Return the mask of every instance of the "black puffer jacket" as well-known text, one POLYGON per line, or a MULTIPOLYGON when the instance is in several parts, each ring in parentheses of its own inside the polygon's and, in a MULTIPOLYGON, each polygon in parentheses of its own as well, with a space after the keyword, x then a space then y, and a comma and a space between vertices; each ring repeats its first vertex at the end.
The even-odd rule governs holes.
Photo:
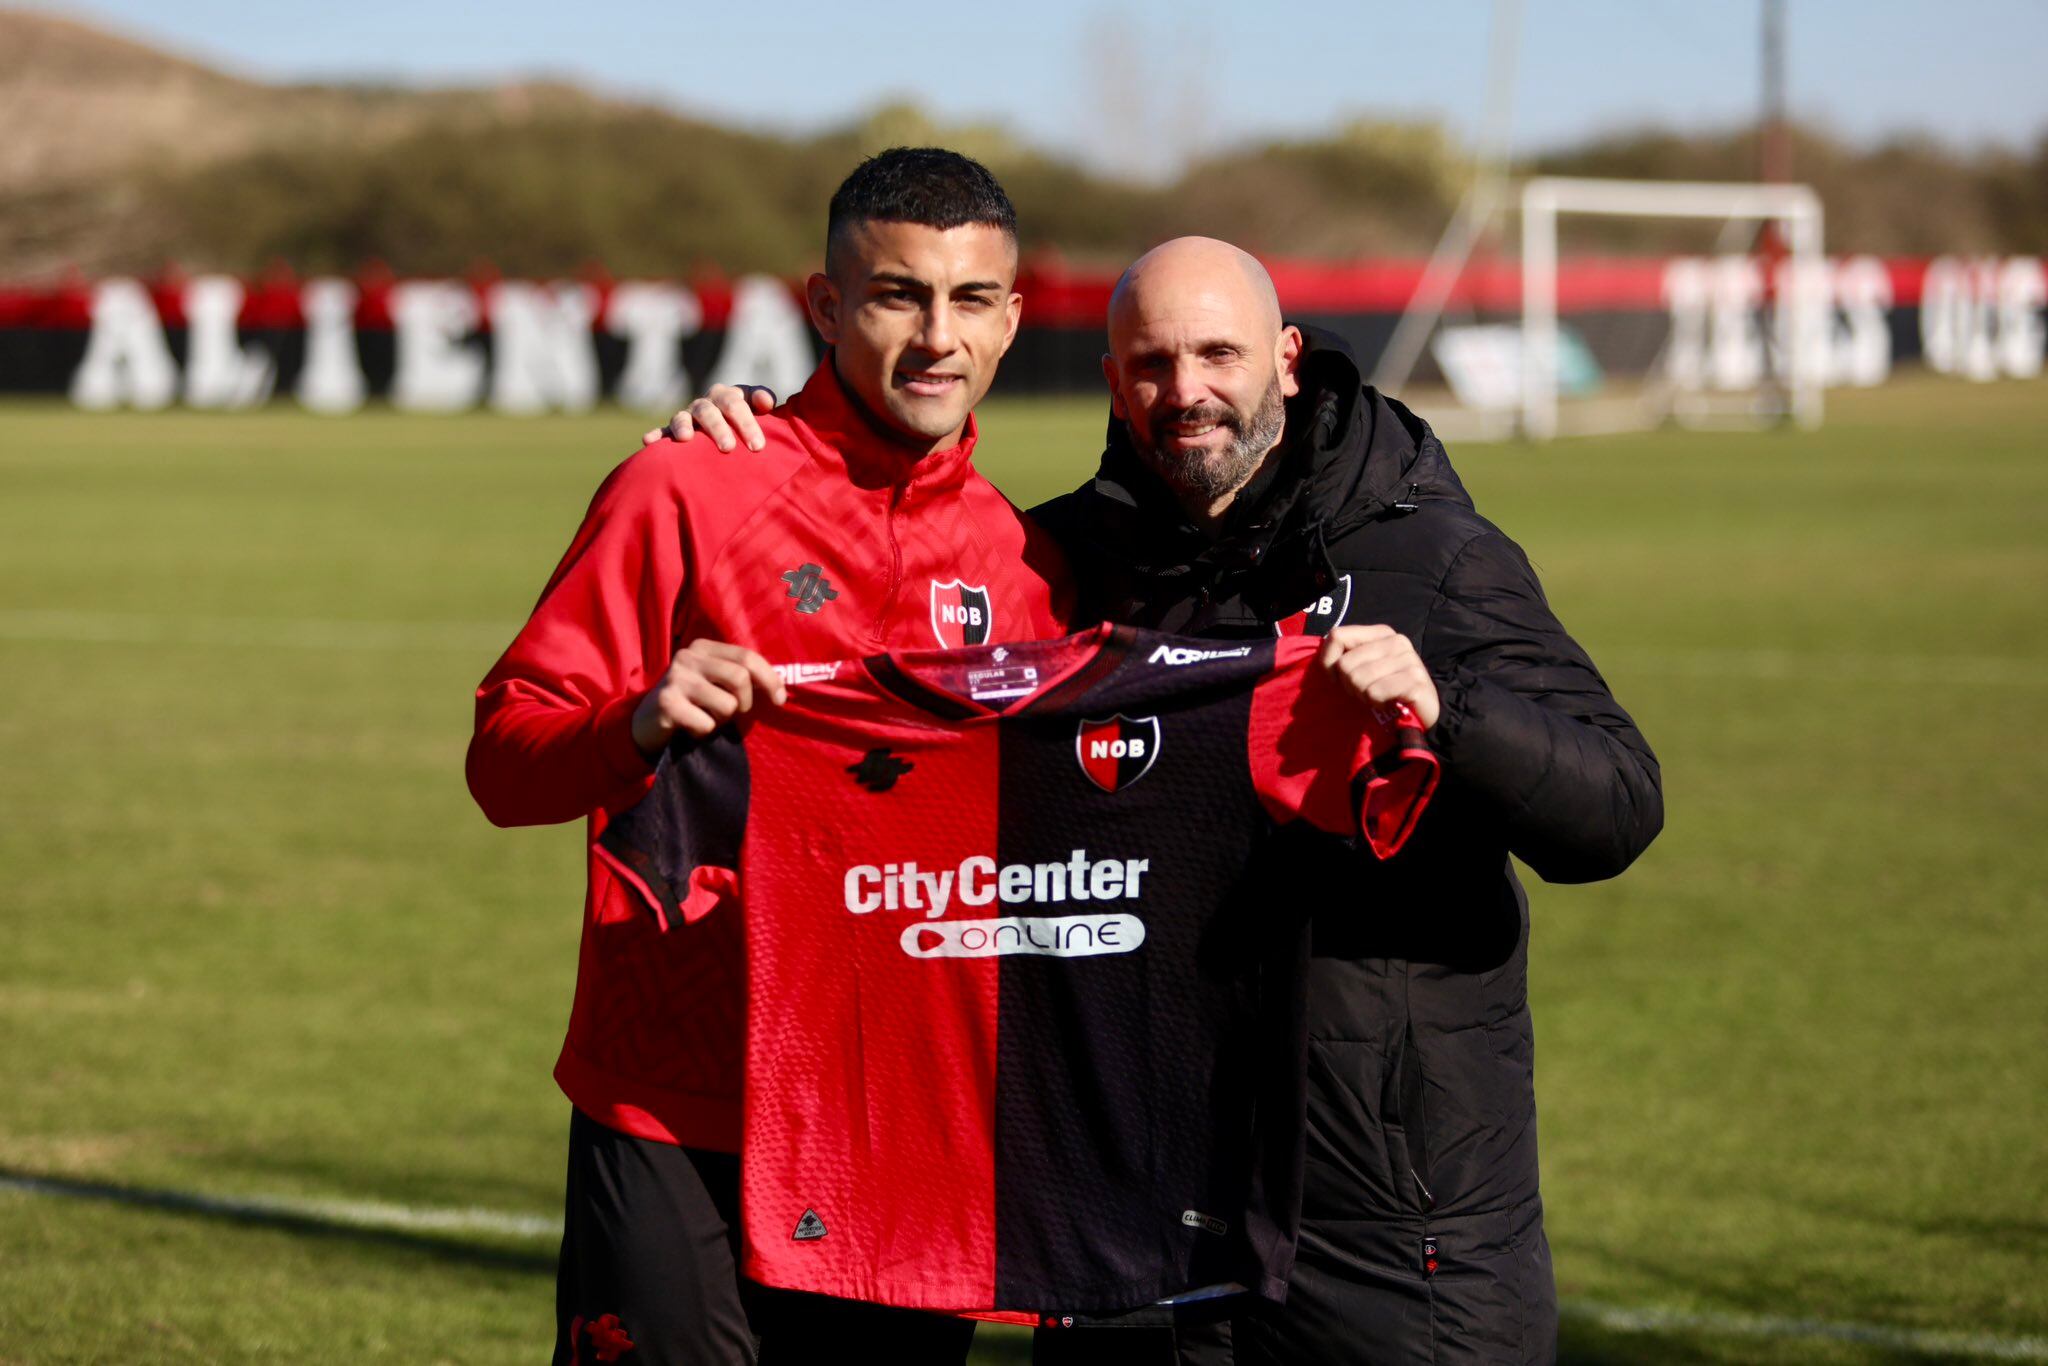
POLYGON ((1301 1253, 1285 1313, 1237 1327, 1238 1360, 1543 1361, 1555 1351, 1555 1298, 1538 1194, 1532 1034, 1526 994, 1527 900, 1508 858, 1511 853, 1550 882, 1592 881, 1620 874, 1662 828, 1660 773, 1654 756, 1589 659, 1552 614, 1523 551, 1477 513, 1427 423, 1367 386, 1340 341, 1311 332, 1300 397, 1290 401, 1284 461, 1241 497, 1216 538, 1192 526, 1113 420, 1099 476, 1032 513, 1065 543, 1095 612, 1109 619, 1206 636, 1263 636, 1308 605, 1332 609, 1307 624, 1388 623, 1412 639, 1436 678, 1443 709, 1430 738, 1446 763, 1440 794, 1402 855, 1384 864, 1327 838, 1305 834, 1275 844, 1269 882, 1312 914, 1308 1142, 1301 1253))

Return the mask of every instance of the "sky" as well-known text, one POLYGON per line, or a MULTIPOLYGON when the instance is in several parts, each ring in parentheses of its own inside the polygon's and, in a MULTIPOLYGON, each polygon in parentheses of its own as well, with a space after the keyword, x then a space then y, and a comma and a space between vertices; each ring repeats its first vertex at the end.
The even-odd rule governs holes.
MULTIPOLYGON (((436 85, 548 74, 746 126, 805 132, 848 120, 887 99, 910 98, 944 121, 995 121, 1031 143, 1105 169, 1161 176, 1202 150, 1266 136, 1319 132, 1359 115, 1437 118, 1469 140, 1487 119, 1490 38, 1500 13, 1518 13, 1509 129, 1514 151, 1536 150, 1649 121, 1683 129, 1728 126, 1756 115, 1761 0, 1295 0, 1283 6, 1188 0, 1028 0, 1023 4, 862 5, 849 0, 760 0, 753 6, 624 0, 496 0, 488 5, 422 0, 353 0, 345 5, 266 0, 43 0, 30 6, 98 23, 259 79, 382 79, 436 85)), ((1963 143, 2029 143, 2048 126, 2048 0, 1785 0, 1790 109, 1861 141, 1908 129, 1963 143)))

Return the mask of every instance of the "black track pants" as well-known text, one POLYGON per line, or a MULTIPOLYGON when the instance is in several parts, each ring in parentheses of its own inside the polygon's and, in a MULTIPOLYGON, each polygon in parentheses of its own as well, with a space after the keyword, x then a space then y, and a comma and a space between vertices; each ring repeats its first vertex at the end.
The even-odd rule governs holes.
POLYGON ((974 1335, 972 1321, 759 1287, 738 1277, 738 1158, 730 1154, 687 1149, 620 1134, 574 1111, 571 1121, 563 1240, 558 1275, 554 1366, 590 1366, 617 1361, 626 1366, 816 1366, 821 1360, 884 1361, 911 1366, 959 1366, 974 1335))

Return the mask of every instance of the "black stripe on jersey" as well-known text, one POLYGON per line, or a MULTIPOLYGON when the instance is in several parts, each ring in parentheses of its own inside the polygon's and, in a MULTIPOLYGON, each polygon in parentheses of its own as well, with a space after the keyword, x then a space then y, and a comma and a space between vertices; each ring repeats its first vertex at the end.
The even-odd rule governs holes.
POLYGON ((959 721, 988 715, 989 711, 932 685, 902 667, 889 654, 877 654, 862 661, 875 682, 901 699, 946 720, 959 721))
POLYGON ((1020 710, 1047 712, 1064 710, 1084 697, 1125 664, 1134 648, 1137 633, 1130 627, 1112 626, 1098 650, 1081 668, 1028 701, 1020 710))
POLYGON ((1299 954, 1306 943, 1245 879, 1269 827, 1244 758, 1250 693, 1157 705, 1157 674, 1145 710, 1159 717, 1161 738, 1153 768, 1142 781, 1108 793, 1084 774, 1075 750, 1076 713, 1100 717, 1116 709, 1096 693, 1069 700, 1060 717, 1026 713, 1003 721, 1000 738, 998 864, 1069 864, 1078 849, 1088 861, 1145 859, 1139 896, 1006 905, 1000 912, 1046 918, 1120 913, 1143 920, 1145 940, 1131 952, 1065 958, 1013 955, 1000 959, 995 1120, 996 1303, 1053 1313, 1135 1306, 1188 1287, 1234 1282, 1270 1292, 1292 1245, 1266 1210, 1270 1164, 1260 1150, 1271 1121, 1282 1146, 1299 1153, 1299 1103, 1289 1100, 1268 1116, 1259 1089, 1294 1059, 1271 1048, 1291 1020, 1298 1034, 1299 954), (1053 1285, 1087 1298, 1054 1302, 1053 1285), (1260 1022, 1278 1013, 1277 1033, 1260 1022))
POLYGON ((1263 678, 1273 667, 1278 641, 1270 636, 1246 641, 1223 641, 1170 636, 1148 631, 1117 628, 1118 644, 1113 667, 1093 676, 1085 693, 1055 688, 1058 697, 1034 700, 1033 709, 1042 714, 1056 707, 1064 713, 1104 716, 1119 712, 1138 716, 1156 711, 1162 706, 1195 706, 1207 696, 1242 691, 1249 680, 1263 678), (1157 658, 1161 650, 1216 651, 1213 657, 1168 664, 1157 658))
POLYGON ((610 822, 599 840, 605 849, 640 878, 674 928, 691 872, 702 866, 737 869, 745 835, 750 791, 750 772, 744 743, 736 728, 726 727, 703 739, 678 737, 664 753, 656 783, 645 799, 610 822))

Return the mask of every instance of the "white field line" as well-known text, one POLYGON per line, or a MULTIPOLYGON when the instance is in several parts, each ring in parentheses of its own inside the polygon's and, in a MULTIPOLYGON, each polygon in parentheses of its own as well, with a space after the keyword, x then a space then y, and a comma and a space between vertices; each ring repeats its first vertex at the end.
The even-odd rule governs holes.
MULTIPOLYGON (((0 1171, 0 1189, 36 1195, 101 1200, 153 1208, 193 1211, 240 1218, 294 1220, 389 1232, 484 1233, 540 1241, 560 1238, 559 1219, 478 1208, 448 1208, 370 1201, 313 1200, 262 1196, 232 1198, 185 1191, 132 1188, 78 1179, 45 1178, 0 1171)), ((2048 1361, 2048 1337, 2009 1337, 1962 1331, 1904 1329, 1875 1324, 1804 1318, 1741 1315, 1645 1307, 1631 1308, 1566 1297, 1559 1306, 1563 1315, 1613 1332, 1635 1334, 1696 1334, 1776 1340, 1828 1340, 1900 1352, 2017 1361, 2048 1361)))
POLYGON ((1963 1356, 2012 1361, 2048 1361, 2048 1337, 2008 1337, 1961 1331, 1904 1329, 1872 1324, 1803 1318, 1705 1313, 1653 1308, 1628 1308, 1568 1298, 1560 1306, 1562 1314, 1617 1333, 1698 1333, 1704 1335, 1781 1340, 1823 1340, 1875 1347, 1890 1351, 1942 1356, 1963 1356))
POLYGON ((83 1179, 49 1178, 0 1171, 0 1189, 32 1194, 94 1200, 251 1219, 301 1220, 341 1227, 400 1232, 481 1233, 527 1239, 559 1239, 561 1219, 478 1208, 447 1208, 359 1200, 345 1201, 266 1196, 221 1197, 200 1192, 129 1187, 83 1179))
MULTIPOLYGON (((517 622, 411 621, 241 617, 194 617, 62 610, 0 609, 0 642, 240 647, 364 651, 442 650, 469 653, 502 650, 517 629, 517 622)), ((1685 678, 1885 684, 1924 688, 1956 686, 2031 688, 2048 687, 2048 663, 2017 656, 1909 653, 1887 655, 1798 650, 1615 646, 1600 649, 1597 661, 1621 672, 1685 678)))

